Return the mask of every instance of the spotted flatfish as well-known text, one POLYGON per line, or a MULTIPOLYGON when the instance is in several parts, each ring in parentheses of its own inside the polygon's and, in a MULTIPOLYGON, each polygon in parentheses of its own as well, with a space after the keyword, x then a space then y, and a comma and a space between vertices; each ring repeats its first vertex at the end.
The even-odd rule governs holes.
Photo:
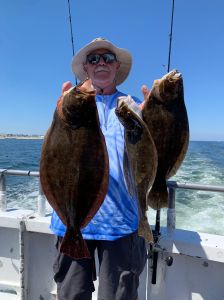
POLYGON ((91 80, 88 80, 70 89, 68 93, 59 99, 52 123, 44 139, 41 156, 40 167, 40 178, 43 191, 50 204, 66 227, 66 232, 61 244, 60 251, 76 259, 83 258, 91 258, 86 244, 82 237, 81 230, 91 220, 98 210, 104 200, 108 187, 109 161, 104 137, 101 131, 95 99, 95 91, 92 86, 91 80))
POLYGON ((158 157, 158 164, 156 177, 152 189, 148 191, 147 196, 148 205, 155 209, 159 209, 168 205, 168 196, 166 180, 175 175, 180 166, 183 161, 188 148, 189 140, 189 128, 187 112, 184 100, 184 91, 182 74, 176 70, 172 70, 160 79, 154 81, 151 91, 146 98, 144 102, 144 106, 142 112, 142 117, 148 128, 156 146, 158 157))
POLYGON ((146 125, 142 119, 141 110, 139 107, 130 96, 123 96, 118 98, 118 105, 115 111, 120 121, 124 127, 125 142, 124 153, 124 173, 130 195, 131 194, 137 198, 139 213, 139 221, 138 234, 144 237, 147 242, 153 242, 152 232, 146 216, 146 212, 148 208, 146 197, 147 191, 150 190, 156 176, 157 164, 157 153, 155 145, 150 133, 146 125))

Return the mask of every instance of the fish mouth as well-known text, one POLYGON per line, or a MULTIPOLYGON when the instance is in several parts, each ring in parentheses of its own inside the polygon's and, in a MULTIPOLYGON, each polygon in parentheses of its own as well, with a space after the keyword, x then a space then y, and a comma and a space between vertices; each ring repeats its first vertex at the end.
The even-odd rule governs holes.
POLYGON ((120 96, 119 98, 118 96, 117 103, 117 108, 122 108, 124 106, 128 106, 128 104, 130 100, 131 99, 127 96, 120 96))
POLYGON ((173 100, 177 98, 182 89, 181 90, 182 82, 182 74, 177 70, 175 69, 164 75, 161 79, 155 80, 153 85, 152 92, 157 98, 158 99, 163 102, 173 100))
POLYGON ((115 112, 119 120, 127 131, 134 131, 138 135, 142 133, 142 122, 143 124, 142 115, 142 111, 139 106, 132 98, 129 94, 128 96, 122 96, 118 97, 117 107, 115 110, 115 112))
POLYGON ((78 93, 82 92, 81 93, 85 94, 92 95, 96 96, 96 90, 93 85, 92 82, 93 81, 89 78, 88 78, 80 83, 71 89, 74 90, 74 92, 78 93))
POLYGON ((118 97, 117 102, 117 108, 118 110, 124 108, 130 111, 141 119, 142 119, 142 110, 139 105, 138 105, 130 95, 126 96, 122 96, 118 97))
POLYGON ((165 81, 168 82, 174 82, 179 80, 182 79, 182 74, 177 70, 175 69, 166 74, 160 79, 158 79, 154 80, 154 84, 160 84, 160 83, 165 81))
POLYGON ((170 80, 174 81, 178 80, 182 78, 182 74, 177 70, 175 69, 173 70, 172 70, 168 73, 163 76, 161 80, 170 80))
POLYGON ((137 105, 130 95, 126 95, 128 96, 119 96, 117 99, 117 107, 119 108, 125 105, 128 107, 130 107, 134 105, 136 105, 137 107, 137 105))

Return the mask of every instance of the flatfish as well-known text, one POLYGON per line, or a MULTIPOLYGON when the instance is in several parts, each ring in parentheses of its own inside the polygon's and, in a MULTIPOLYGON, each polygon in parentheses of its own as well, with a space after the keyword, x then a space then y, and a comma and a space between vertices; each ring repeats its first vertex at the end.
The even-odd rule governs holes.
POLYGON ((138 234, 144 237, 147 242, 153 242, 152 232, 146 216, 146 212, 148 208, 146 197, 147 192, 151 187, 155 179, 157 167, 157 153, 155 145, 148 129, 141 116, 141 110, 139 107, 130 96, 123 96, 118 98, 118 105, 115 112, 125 129, 124 134, 125 134, 124 161, 124 173, 128 188, 130 194, 137 197, 138 201, 139 217, 139 221, 138 234))
POLYGON ((168 196, 166 180, 175 174, 183 161, 189 144, 189 128, 187 112, 184 101, 184 91, 182 74, 176 70, 172 70, 160 79, 154 81, 151 91, 145 100, 142 115, 143 119, 147 125, 156 146, 158 157, 158 166, 155 180, 151 190, 147 194, 148 205, 155 209, 159 209, 168 205, 168 196))
POLYGON ((104 138, 100 128, 98 113, 95 100, 95 91, 92 86, 90 79, 72 88, 71 88, 67 94, 59 99, 54 115, 53 121, 44 139, 41 155, 40 168, 40 179, 44 194, 51 205, 58 215, 61 220, 66 226, 66 232, 61 244, 60 251, 76 259, 83 258, 89 258, 90 254, 86 244, 82 237, 80 229, 86 226, 96 213, 103 202, 108 188, 108 182, 109 166, 108 155, 104 138))

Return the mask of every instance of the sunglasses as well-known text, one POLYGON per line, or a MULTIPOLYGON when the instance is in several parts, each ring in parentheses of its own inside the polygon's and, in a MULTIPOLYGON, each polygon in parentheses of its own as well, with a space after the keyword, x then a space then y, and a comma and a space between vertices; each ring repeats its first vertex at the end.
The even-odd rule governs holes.
POLYGON ((101 56, 103 58, 104 62, 108 64, 117 61, 116 55, 112 53, 105 53, 103 54, 91 54, 87 55, 87 62, 90 62, 88 63, 95 65, 93 64, 98 64, 100 60, 101 56))

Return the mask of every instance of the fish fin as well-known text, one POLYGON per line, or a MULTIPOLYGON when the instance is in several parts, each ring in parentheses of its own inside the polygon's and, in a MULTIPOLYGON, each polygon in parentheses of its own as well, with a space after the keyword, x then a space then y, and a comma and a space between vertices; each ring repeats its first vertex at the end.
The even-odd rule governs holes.
POLYGON ((147 197, 147 205, 154 209, 157 210, 161 208, 169 206, 168 205, 168 194, 166 182, 165 180, 160 182, 156 181, 155 181, 151 189, 147 194, 146 199, 147 197))
POLYGON ((133 197, 136 197, 137 193, 136 188, 134 181, 133 175, 131 169, 130 161, 129 161, 127 149, 125 144, 124 150, 123 163, 123 167, 125 178, 125 180, 129 194, 133 197))
POLYGON ((145 219, 140 219, 140 221, 138 229, 138 235, 143 237, 144 238, 146 242, 151 243, 153 243, 153 235, 149 224, 147 218, 143 218, 145 219))
POLYGON ((60 251, 60 252, 65 254, 75 259, 90 258, 91 258, 86 242, 84 240, 80 231, 78 232, 74 230, 68 229, 67 230, 61 244, 60 251))

